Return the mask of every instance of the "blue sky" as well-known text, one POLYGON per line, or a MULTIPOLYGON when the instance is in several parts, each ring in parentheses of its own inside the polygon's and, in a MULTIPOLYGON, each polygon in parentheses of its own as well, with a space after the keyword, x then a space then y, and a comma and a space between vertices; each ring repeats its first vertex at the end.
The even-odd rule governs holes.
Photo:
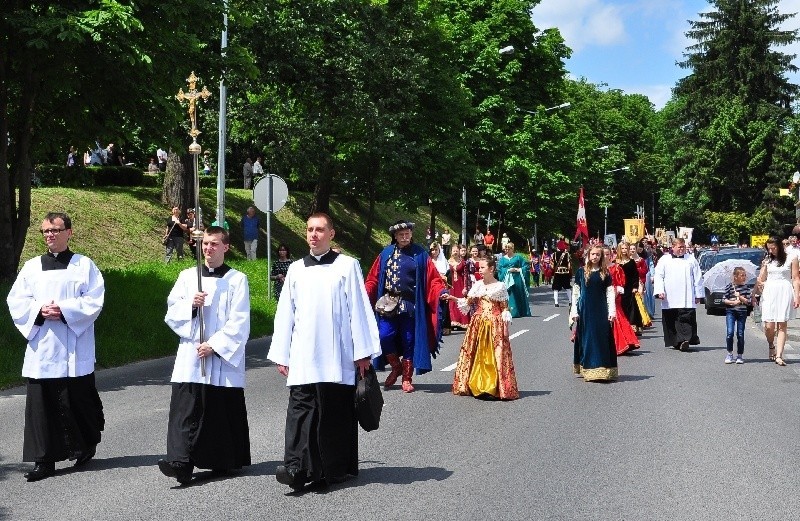
MULTIPOLYGON (((558 27, 568 46, 573 50, 573 56, 565 63, 573 78, 585 77, 593 83, 604 83, 610 88, 646 95, 657 108, 662 108, 670 97, 670 90, 678 80, 691 72, 677 67, 676 62, 683 59, 682 53, 693 42, 684 35, 689 26, 687 20, 699 20, 698 13, 710 10, 710 4, 705 0, 542 0, 533 11, 532 18, 537 29, 558 27)), ((778 10, 783 13, 800 12, 800 0, 780 0, 778 10)), ((785 30, 800 28, 800 15, 786 22, 785 30)), ((800 55, 800 45, 778 49, 784 53, 800 55)), ((800 83, 800 76, 789 77, 796 83, 800 83)), ((800 59, 796 58, 793 62, 800 67, 800 59)))

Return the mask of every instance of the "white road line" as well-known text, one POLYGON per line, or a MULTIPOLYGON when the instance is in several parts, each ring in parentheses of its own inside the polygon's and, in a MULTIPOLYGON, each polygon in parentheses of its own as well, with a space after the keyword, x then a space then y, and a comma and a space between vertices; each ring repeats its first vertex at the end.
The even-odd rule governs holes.
POLYGON ((510 336, 509 338, 510 340, 515 338, 529 331, 530 330, 525 329, 523 330, 521 330, 511 335, 510 336))
POLYGON ((543 322, 547 322, 561 315, 557 313, 558 314, 554 314, 544 319, 543 318, 543 322))
MULTIPOLYGON (((454 363, 439 370, 442 372, 447 372, 451 371, 455 369, 458 363, 454 363)), ((529 330, 525 329, 517 332, 511 335, 510 335, 509 339, 513 339, 529 331, 529 330)))

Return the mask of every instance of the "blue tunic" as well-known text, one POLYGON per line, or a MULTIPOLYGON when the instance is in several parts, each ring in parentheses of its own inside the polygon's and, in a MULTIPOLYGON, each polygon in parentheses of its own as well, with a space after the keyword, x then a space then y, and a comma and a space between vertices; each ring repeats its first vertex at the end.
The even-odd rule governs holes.
MULTIPOLYGON (((397 287, 402 295, 403 312, 390 318, 377 316, 381 347, 385 353, 397 353, 412 359, 417 374, 423 374, 432 370, 432 359, 438 352, 438 344, 431 353, 428 344, 428 327, 426 303, 428 251, 413 242, 399 254, 395 245, 391 244, 384 248, 380 255, 380 268, 378 276, 378 296, 383 295, 394 276, 399 278, 397 287), (407 259, 413 262, 413 287, 405 269, 407 259), (413 290, 410 295, 403 290, 413 290), (413 300, 406 300, 410 296, 413 300)), ((380 370, 382 357, 373 360, 373 365, 380 370)))
POLYGON ((576 374, 581 374, 587 381, 616 379, 618 375, 616 351, 612 335, 612 329, 608 317, 608 306, 606 298, 606 291, 612 284, 610 273, 603 279, 598 271, 592 272, 587 283, 583 267, 578 269, 575 278, 575 283, 579 289, 579 295, 577 303, 578 322, 574 345, 574 354, 573 369, 576 374))

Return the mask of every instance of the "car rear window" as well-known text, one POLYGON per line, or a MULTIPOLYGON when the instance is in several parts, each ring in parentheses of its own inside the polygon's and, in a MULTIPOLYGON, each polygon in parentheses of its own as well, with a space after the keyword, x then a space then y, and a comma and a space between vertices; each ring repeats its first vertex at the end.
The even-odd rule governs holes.
POLYGON ((714 265, 725 260, 736 259, 743 259, 748 260, 757 266, 759 266, 764 257, 764 251, 760 250, 755 250, 753 251, 727 252, 719 253, 712 258, 709 268, 714 265))

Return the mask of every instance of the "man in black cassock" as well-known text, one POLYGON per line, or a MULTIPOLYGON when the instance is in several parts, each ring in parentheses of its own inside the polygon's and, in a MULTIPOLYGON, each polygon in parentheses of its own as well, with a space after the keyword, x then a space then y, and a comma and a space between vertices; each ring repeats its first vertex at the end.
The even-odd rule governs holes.
POLYGON ((376 321, 366 291, 358 260, 332 250, 330 245, 335 233, 330 216, 318 212, 307 220, 307 241, 310 247, 309 255, 291 264, 286 275, 274 321, 274 332, 268 356, 287 379, 289 402, 286 419, 284 464, 277 468, 276 479, 296 491, 301 490, 306 483, 333 484, 358 474, 358 426, 355 414, 355 396, 356 370, 363 375, 373 359, 381 354, 376 321))
POLYGON ((21 375, 28 378, 26 400, 23 460, 34 462, 34 468, 24 475, 29 482, 45 479, 55 474, 55 463, 67 459, 76 460, 75 467, 83 466, 94 457, 104 426, 103 406, 96 388, 94 375, 95 353, 94 323, 104 304, 104 280, 96 265, 87 257, 70 251, 68 244, 72 234, 71 220, 65 213, 47 213, 40 226, 49 253, 26 261, 7 298, 11 316, 16 326, 28 341, 21 375))
POLYGON ((190 483, 195 466, 220 472, 238 469, 251 464, 249 430, 244 393, 245 381, 245 348, 250 329, 250 296, 247 276, 223 262, 230 243, 228 232, 219 226, 210 226, 204 230, 202 249, 205 260, 202 270, 202 291, 198 290, 197 269, 189 268, 181 272, 168 298, 165 323, 181 337, 171 379, 172 387, 167 438, 167 457, 158 461, 160 472, 182 484, 190 483), (204 337, 200 337, 199 308, 203 310, 204 337))

